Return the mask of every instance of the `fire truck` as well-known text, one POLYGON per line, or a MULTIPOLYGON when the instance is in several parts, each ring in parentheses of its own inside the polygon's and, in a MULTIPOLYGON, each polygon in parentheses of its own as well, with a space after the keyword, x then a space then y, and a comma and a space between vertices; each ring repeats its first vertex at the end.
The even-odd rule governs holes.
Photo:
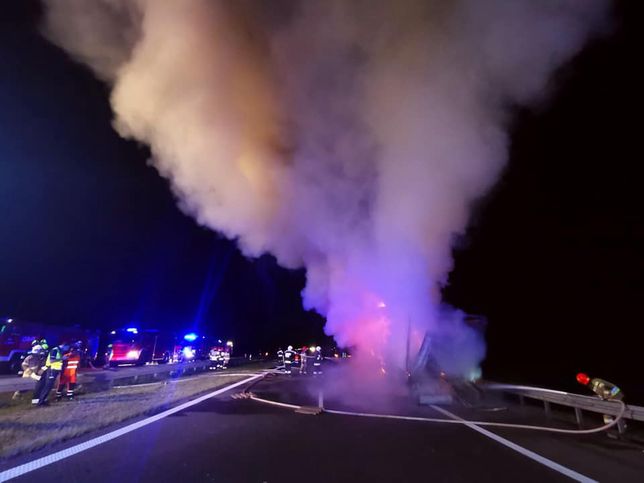
POLYGON ((70 343, 81 341, 82 345, 81 363, 85 366, 97 356, 99 342, 99 332, 75 326, 60 326, 48 325, 9 318, 3 318, 0 322, 0 372, 18 373, 21 368, 21 362, 30 350, 33 340, 45 338, 50 348, 63 342, 70 343))
POLYGON ((109 333, 105 356, 107 364, 111 366, 126 365, 142 365, 148 363, 167 363, 173 361, 176 353, 179 348, 176 337, 171 334, 156 330, 149 329, 143 330, 133 327, 113 330, 109 333))
POLYGON ((187 333, 177 346, 174 362, 189 362, 195 360, 205 360, 212 359, 213 353, 220 354, 227 364, 232 352, 233 345, 232 341, 223 341, 210 336, 200 336, 194 333, 187 333))
POLYGON ((211 362, 211 369, 225 369, 229 364, 233 346, 232 340, 224 343, 220 340, 214 341, 213 339, 212 343, 207 344, 206 347, 209 347, 208 353, 208 357, 211 362))

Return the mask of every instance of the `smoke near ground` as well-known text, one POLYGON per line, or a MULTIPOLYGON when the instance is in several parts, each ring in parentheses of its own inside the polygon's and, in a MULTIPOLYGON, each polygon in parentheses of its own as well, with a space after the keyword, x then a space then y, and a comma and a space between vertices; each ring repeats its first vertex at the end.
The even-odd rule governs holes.
POLYGON ((354 345, 374 359, 402 364, 409 331, 415 348, 427 330, 443 343, 444 365, 453 372, 466 373, 484 357, 484 344, 456 315, 445 317, 439 293, 452 267, 451 244, 466 229, 471 208, 492 186, 507 162, 509 117, 513 107, 534 105, 547 97, 553 72, 581 49, 590 36, 603 29, 610 5, 604 0, 448 0, 425 1, 353 0, 235 0, 46 0, 45 34, 110 85, 115 128, 121 135, 150 145, 153 155, 151 162, 168 181, 182 209, 200 223, 235 240, 248 257, 272 252, 284 267, 305 267, 308 272, 303 304, 327 317, 326 331, 342 346, 354 345))

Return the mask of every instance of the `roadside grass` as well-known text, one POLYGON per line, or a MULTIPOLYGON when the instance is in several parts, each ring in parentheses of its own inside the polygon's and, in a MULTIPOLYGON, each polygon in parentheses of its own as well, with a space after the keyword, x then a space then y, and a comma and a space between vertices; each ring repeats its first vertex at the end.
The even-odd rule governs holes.
MULTIPOLYGON (((31 393, 27 393, 22 400, 10 403, 0 408, 0 460, 33 451, 119 423, 138 416, 154 414, 202 394, 245 378, 245 375, 229 376, 225 372, 161 381, 151 384, 122 386, 109 391, 81 394, 73 401, 54 402, 50 396, 51 405, 47 407, 32 407, 30 403, 31 393)), ((232 369, 229 373, 252 372, 248 366, 241 370, 232 369)))

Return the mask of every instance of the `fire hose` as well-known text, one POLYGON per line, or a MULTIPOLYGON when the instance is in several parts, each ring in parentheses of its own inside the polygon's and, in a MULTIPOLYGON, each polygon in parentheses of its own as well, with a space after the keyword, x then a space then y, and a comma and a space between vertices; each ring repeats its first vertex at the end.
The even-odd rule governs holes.
MULTIPOLYGON (((328 409, 324 407, 323 412, 331 414, 361 417, 415 421, 433 423, 471 425, 507 428, 551 432, 563 434, 591 434, 605 431, 615 426, 623 418, 627 408, 624 402, 620 400, 616 400, 620 405, 620 413, 611 421, 601 426, 589 429, 581 430, 577 430, 554 428, 544 426, 526 425, 510 423, 504 423, 485 421, 477 421, 458 419, 428 418, 424 417, 371 413, 367 413, 328 409)), ((301 406, 259 398, 251 393, 250 399, 263 403, 296 410, 303 408, 301 406)), ((442 412, 441 408, 433 406, 435 410, 442 412)))

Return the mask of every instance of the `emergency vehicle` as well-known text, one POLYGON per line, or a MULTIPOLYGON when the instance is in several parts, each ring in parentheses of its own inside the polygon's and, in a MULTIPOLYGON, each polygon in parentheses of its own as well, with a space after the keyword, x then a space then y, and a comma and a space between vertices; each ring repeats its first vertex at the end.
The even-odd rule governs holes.
POLYGON ((211 361, 213 356, 219 356, 223 362, 223 366, 226 367, 228 366, 230 360, 232 348, 232 343, 229 341, 226 343, 219 342, 215 345, 211 345, 209 351, 211 361))
POLYGON ((113 330, 109 334, 106 352, 106 363, 112 366, 125 365, 142 365, 148 363, 168 363, 174 359, 177 348, 177 341, 174 335, 156 330, 149 329, 143 330, 133 327, 113 330))
POLYGON ((88 362, 94 360, 98 352, 100 331, 85 329, 75 326, 71 327, 48 325, 9 318, 3 318, 0 322, 0 372, 18 373, 21 369, 21 362, 31 349, 31 344, 34 339, 46 339, 50 348, 64 342, 71 343, 81 340, 81 365, 86 366, 88 362))
POLYGON ((194 333, 189 333, 183 336, 183 340, 176 354, 179 361, 188 362, 192 360, 208 360, 213 352, 221 353, 227 362, 230 358, 233 347, 233 342, 220 339, 210 336, 200 336, 194 333))

